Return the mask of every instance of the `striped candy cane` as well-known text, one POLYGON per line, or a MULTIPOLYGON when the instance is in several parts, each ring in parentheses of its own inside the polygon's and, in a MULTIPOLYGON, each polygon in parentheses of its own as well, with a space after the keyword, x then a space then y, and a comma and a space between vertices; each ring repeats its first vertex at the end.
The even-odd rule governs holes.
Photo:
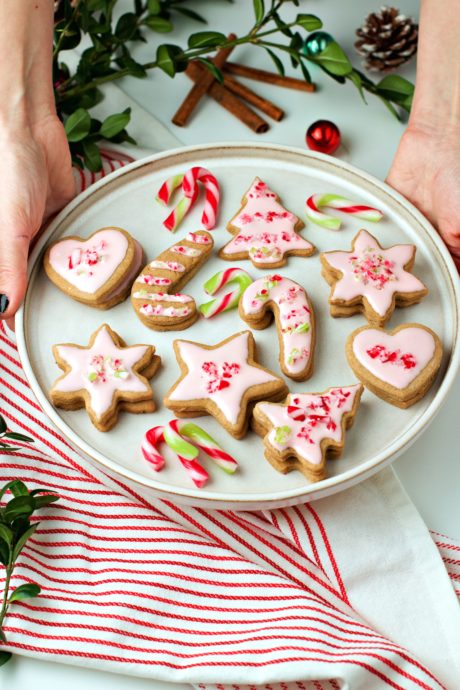
POLYGON ((211 300, 199 306, 199 310, 205 318, 209 318, 224 311, 230 310, 238 307, 239 302, 245 290, 253 282, 248 273, 242 269, 236 267, 227 269, 220 271, 210 278, 204 285, 205 292, 210 295, 216 295, 225 285, 236 285, 233 289, 226 293, 220 298, 211 300))
POLYGON ((222 469, 229 474, 233 474, 236 470, 238 466, 236 460, 225 451, 221 447, 206 431, 194 423, 181 420, 175 420, 169 423, 181 436, 190 439, 198 448, 204 452, 222 469))
POLYGON ((167 444, 177 455, 179 460, 188 473, 192 480, 198 488, 202 488, 209 478, 209 476, 205 469, 201 466, 197 459, 199 452, 197 448, 182 437, 178 429, 179 420, 174 420, 164 427, 164 437, 167 444))
MULTIPOLYGON (((198 188, 197 185, 189 196, 183 194, 173 210, 163 222, 164 227, 171 232, 175 232, 186 215, 190 210, 196 201, 198 194, 198 188)), ((165 206, 169 204, 175 191, 182 187, 184 176, 182 173, 170 177, 161 186, 156 196, 157 202, 165 206)))
POLYGON ((182 183, 182 188, 184 193, 187 198, 192 197, 196 193, 197 187, 197 183, 200 182, 205 186, 205 203, 201 221, 205 229, 210 230, 215 227, 220 197, 220 190, 218 182, 215 176, 208 170, 198 166, 194 166, 185 173, 182 183))
POLYGON ((346 214, 372 222, 379 222, 384 214, 378 209, 365 205, 359 205, 340 195, 334 194, 314 194, 307 199, 306 204, 307 209, 306 214, 311 221, 322 227, 330 229, 337 230, 341 227, 341 220, 320 211, 321 208, 331 208, 336 209, 346 214))
POLYGON ((158 448, 159 444, 165 442, 164 435, 164 426, 157 426, 148 430, 145 435, 141 445, 141 450, 144 457, 152 466, 155 471, 159 471, 163 468, 165 461, 158 448))
POLYGON ((156 200, 163 205, 167 206, 170 202, 175 190, 181 187, 184 178, 184 174, 177 174, 172 176, 165 181, 160 188, 156 196, 156 200))

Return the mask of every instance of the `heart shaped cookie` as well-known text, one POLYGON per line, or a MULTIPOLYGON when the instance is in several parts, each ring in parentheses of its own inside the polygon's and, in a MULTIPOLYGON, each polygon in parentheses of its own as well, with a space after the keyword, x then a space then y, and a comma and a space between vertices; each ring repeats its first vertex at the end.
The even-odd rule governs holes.
POLYGON ((44 268, 51 281, 60 289, 74 299, 97 308, 107 309, 124 300, 130 292, 131 286, 143 263, 143 250, 137 241, 133 239, 129 233, 121 228, 107 227, 96 231, 86 240, 75 236, 67 237, 56 242, 47 249, 44 259, 44 268))
POLYGON ((431 329, 419 324, 413 323, 400 326, 391 331, 369 326, 365 326, 354 331, 348 338, 346 345, 346 353, 349 364, 356 375, 367 388, 384 400, 398 407, 407 408, 422 398, 432 385, 441 364, 442 356, 442 345, 440 339, 431 329))

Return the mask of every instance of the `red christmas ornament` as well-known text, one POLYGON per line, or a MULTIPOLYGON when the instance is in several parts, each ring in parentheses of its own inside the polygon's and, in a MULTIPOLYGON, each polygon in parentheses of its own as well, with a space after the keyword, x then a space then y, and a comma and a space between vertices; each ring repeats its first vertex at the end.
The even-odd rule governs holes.
POLYGON ((331 154, 335 152, 340 145, 341 141, 341 136, 339 128, 332 121, 324 120, 318 120, 311 124, 306 133, 306 142, 308 147, 312 150, 327 154, 331 154))

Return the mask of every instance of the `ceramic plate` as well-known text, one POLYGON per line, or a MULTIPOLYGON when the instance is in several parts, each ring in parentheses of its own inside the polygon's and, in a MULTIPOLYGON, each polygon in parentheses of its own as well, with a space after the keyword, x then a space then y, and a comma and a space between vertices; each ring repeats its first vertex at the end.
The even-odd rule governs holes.
MULTIPOLYGON (((200 506, 241 509, 284 506, 329 495, 357 483, 389 463, 423 432, 439 409, 459 367, 460 358, 457 331, 459 308, 459 282, 452 260, 433 228, 410 204, 384 184, 342 162, 316 154, 281 146, 227 144, 181 148, 136 162, 98 182, 67 206, 44 233, 31 256, 29 289, 17 320, 19 350, 31 387, 51 420, 77 449, 99 467, 151 495, 200 506), (346 217, 341 231, 330 231, 309 223, 301 233, 321 251, 350 248, 352 239, 360 227, 366 226, 384 246, 404 242, 417 244, 415 272, 429 288, 429 296, 417 306, 396 310, 388 325, 392 328, 404 322, 417 321, 434 329, 443 341, 445 352, 440 374, 428 395, 409 410, 399 410, 365 391, 354 427, 347 433, 345 453, 338 459, 328 461, 328 479, 310 485, 298 471, 282 476, 264 459, 262 440, 251 431, 243 441, 236 441, 209 416, 197 419, 238 461, 241 469, 230 477, 208 460, 203 461, 212 478, 203 489, 197 489, 179 464, 169 457, 165 469, 155 474, 140 454, 140 443, 147 428, 164 423, 173 416, 160 402, 179 374, 171 343, 177 337, 213 344, 247 327, 233 310, 210 320, 201 319, 185 332, 159 333, 148 329, 137 319, 129 300, 104 313, 69 299, 47 279, 41 262, 46 244, 66 235, 89 236, 96 228, 113 225, 125 228, 142 243, 149 261, 189 231, 199 229, 201 210, 198 203, 174 236, 161 227, 166 210, 155 202, 154 195, 166 177, 198 164, 211 169, 220 180, 223 194, 218 227, 213 233, 217 250, 231 238, 224 225, 239 207, 241 197, 257 174, 279 194, 283 205, 305 221, 305 199, 315 192, 334 192, 381 209, 386 217, 377 225, 346 217), (86 344, 91 334, 104 320, 129 343, 153 343, 164 364, 152 383, 159 410, 146 416, 122 413, 115 429, 102 434, 93 427, 84 411, 70 412, 54 409, 47 393, 59 372, 51 353, 53 343, 70 342, 86 344)), ((281 272, 304 285, 313 301, 318 327, 314 374, 307 383, 287 382, 293 392, 320 391, 328 387, 353 384, 356 379, 346 363, 344 344, 348 333, 365 323, 363 315, 333 320, 328 313, 329 286, 320 276, 319 252, 309 258, 291 257, 281 272)), ((185 288, 199 304, 207 299, 202 287, 205 280, 222 268, 241 264, 255 279, 267 273, 254 268, 250 262, 223 262, 215 254, 185 288)), ((278 372, 278 346, 274 325, 255 334, 260 363, 278 372)))

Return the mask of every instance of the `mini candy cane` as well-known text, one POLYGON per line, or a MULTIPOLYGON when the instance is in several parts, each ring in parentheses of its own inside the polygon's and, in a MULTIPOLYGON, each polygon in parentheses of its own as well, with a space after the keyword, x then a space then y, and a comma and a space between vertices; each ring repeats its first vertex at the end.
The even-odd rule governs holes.
POLYGON ((236 285, 236 287, 218 299, 214 299, 199 306, 199 310, 205 318, 209 318, 221 312, 237 308, 240 300, 247 287, 252 283, 252 279, 247 272, 239 268, 230 268, 225 270, 220 271, 210 278, 204 285, 204 289, 207 294, 214 295, 218 293, 225 285, 236 285))
POLYGON ((197 448, 182 437, 178 430, 178 420, 172 420, 164 429, 164 437, 167 444, 177 455, 179 460, 186 470, 197 487, 200 488, 207 482, 209 476, 205 469, 201 466, 197 459, 199 452, 197 448))
POLYGON ((141 445, 141 450, 144 457, 152 466, 155 471, 159 471, 163 468, 165 461, 158 449, 159 444, 165 442, 164 435, 164 426, 157 426, 148 430, 145 435, 141 445))
POLYGON ((158 192, 156 198, 157 202, 158 202, 165 206, 169 204, 173 194, 182 184, 184 178, 184 174, 177 174, 169 178, 163 183, 158 192))
POLYGON ((358 205, 346 198, 336 194, 314 194, 307 199, 306 204, 307 208, 306 215, 313 222, 322 227, 330 229, 337 230, 341 227, 341 220, 320 211, 321 208, 333 208, 350 215, 372 222, 379 222, 384 214, 378 209, 365 205, 358 205))
POLYGON ((193 195, 191 197, 183 196, 166 219, 163 222, 164 227, 171 232, 175 232, 185 216, 193 206, 198 196, 198 188, 196 188, 193 195))
POLYGON ((229 474, 233 474, 236 470, 238 465, 234 458, 224 451, 218 443, 204 430, 196 424, 182 420, 175 420, 169 423, 169 427, 173 427, 180 435, 190 439, 198 448, 204 452, 222 469, 229 474))
POLYGON ((201 221, 205 229, 210 230, 215 227, 220 197, 220 190, 218 182, 215 176, 208 170, 199 166, 195 166, 186 172, 183 178, 182 187, 184 194, 187 198, 191 198, 197 193, 197 182, 202 182, 205 188, 205 203, 201 221))

